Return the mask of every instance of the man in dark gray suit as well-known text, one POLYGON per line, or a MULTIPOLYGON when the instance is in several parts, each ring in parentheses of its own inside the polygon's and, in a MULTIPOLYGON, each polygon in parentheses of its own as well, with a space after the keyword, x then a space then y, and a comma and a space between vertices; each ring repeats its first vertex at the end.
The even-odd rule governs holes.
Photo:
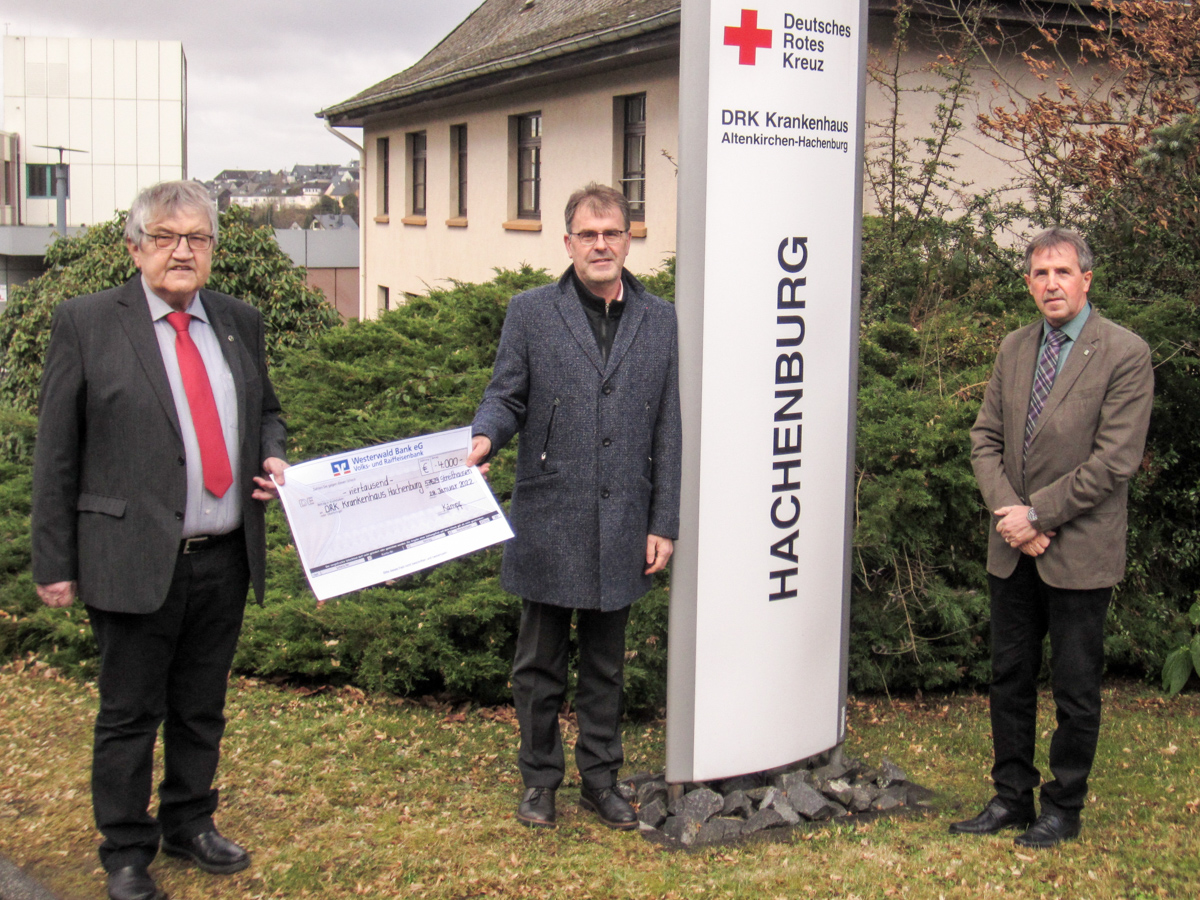
POLYGON ((34 578, 41 601, 52 607, 68 607, 77 595, 85 603, 100 653, 100 708, 95 727, 92 792, 109 895, 114 900, 163 898, 147 869, 159 849, 192 860, 208 873, 233 873, 249 866, 249 854, 217 831, 213 821, 219 794, 212 786, 218 762, 227 680, 251 581, 260 600, 264 589, 265 549, 264 502, 276 494, 268 475, 284 479, 285 426, 266 368, 263 319, 255 309, 231 297, 202 289, 208 277, 217 236, 217 211, 201 185, 166 181, 139 194, 126 220, 125 242, 141 274, 117 289, 64 301, 55 312, 42 380, 32 516, 34 578), (153 751, 158 725, 163 724, 164 773, 156 816, 149 813, 153 751))
POLYGON ((573 612, 577 610, 579 668, 575 704, 579 726, 575 755, 582 782, 580 803, 612 828, 636 828, 636 814, 616 790, 616 775, 623 761, 620 729, 625 629, 630 605, 647 591, 670 557, 678 527, 681 429, 677 372, 677 330, 673 306, 650 293, 622 267, 629 248, 629 206, 622 193, 591 183, 567 202, 565 247, 573 263, 556 283, 515 296, 508 307, 492 378, 474 420, 470 465, 481 463, 520 432, 516 478, 510 513, 515 538, 505 546, 501 584, 524 599, 512 677, 513 694, 522 736, 518 762, 526 789, 515 816, 523 824, 547 827, 556 824, 555 793, 565 774, 558 715, 566 697, 569 638, 573 612))
POLYGON ((973 467, 984 501, 997 518, 988 546, 987 567, 991 601, 992 680, 990 697, 994 758, 992 773, 996 794, 977 817, 950 825, 951 833, 992 834, 1007 828, 1024 828, 1014 843, 1025 848, 1047 848, 1077 836, 1100 727, 1105 618, 1113 587, 1124 575, 1128 482, 1141 464, 1152 404, 1153 378, 1150 350, 1142 339, 1099 315, 1087 301, 1092 277, 1092 252, 1080 234, 1054 227, 1036 236, 1027 247, 1025 280, 1041 317, 1004 338, 971 438, 973 467), (1046 634, 1050 637, 1052 680, 1057 726, 1048 751, 1052 780, 1041 785, 1041 814, 1035 818, 1034 792, 1042 779, 1034 763, 1038 679, 1046 634))

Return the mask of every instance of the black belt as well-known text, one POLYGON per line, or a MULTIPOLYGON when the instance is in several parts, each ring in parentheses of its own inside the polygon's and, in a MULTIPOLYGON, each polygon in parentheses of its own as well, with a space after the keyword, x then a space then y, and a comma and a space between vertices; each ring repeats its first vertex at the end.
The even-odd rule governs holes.
POLYGON ((182 554, 191 554, 206 551, 237 540, 244 540, 244 529, 240 527, 233 531, 222 534, 212 535, 202 535, 181 539, 179 551, 182 554))

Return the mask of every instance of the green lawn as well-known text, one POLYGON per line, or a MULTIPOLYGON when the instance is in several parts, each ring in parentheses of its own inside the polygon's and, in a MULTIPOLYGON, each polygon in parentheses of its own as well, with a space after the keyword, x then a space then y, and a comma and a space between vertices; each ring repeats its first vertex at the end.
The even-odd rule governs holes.
MULTIPOLYGON (((948 836, 947 823, 975 811, 990 795, 987 702, 976 695, 909 700, 859 699, 851 703, 847 754, 875 762, 885 755, 908 771, 910 779, 940 792, 937 812, 794 832, 785 838, 693 852, 670 852, 628 833, 613 833, 576 809, 577 783, 569 782, 559 794, 560 828, 533 833, 510 818, 520 789, 514 758, 518 738, 510 709, 456 708, 365 696, 356 690, 311 693, 239 679, 231 688, 218 825, 252 850, 255 865, 237 876, 210 876, 161 856, 151 869, 172 898, 430 897, 633 898, 949 898, 953 897, 1190 898, 1200 897, 1200 695, 1191 692, 1168 702, 1146 686, 1116 682, 1105 692, 1106 720, 1081 839, 1049 852, 1018 851, 1007 837, 975 839, 948 836)), ((64 900, 105 897, 92 824, 88 782, 94 689, 9 665, 0 676, 0 852, 43 880, 64 900)), ((627 725, 627 772, 663 768, 662 722, 627 725)), ((1043 697, 1044 729, 1053 713, 1043 697)))

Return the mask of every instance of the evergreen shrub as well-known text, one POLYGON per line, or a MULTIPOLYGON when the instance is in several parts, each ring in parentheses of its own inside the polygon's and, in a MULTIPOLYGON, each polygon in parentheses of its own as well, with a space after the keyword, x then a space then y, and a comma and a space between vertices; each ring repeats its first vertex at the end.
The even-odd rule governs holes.
MULTIPOLYGON (((1018 257, 980 236, 986 229, 931 218, 904 230, 872 218, 865 223, 852 574, 850 684, 853 691, 906 691, 979 687, 989 679, 986 537, 994 519, 982 503, 969 464, 969 434, 1002 336, 1037 315, 1020 278, 1018 257)), ((309 592, 283 515, 275 504, 268 514, 268 588, 264 606, 250 605, 234 669, 260 677, 497 703, 509 701, 508 677, 521 602, 499 588, 499 547, 318 606, 309 592)), ((500 272, 486 285, 455 283, 369 321, 303 332, 277 350, 272 373, 289 421, 292 459, 303 459, 468 424, 487 383, 509 296, 551 280, 548 272, 524 269, 500 272)), ((1101 311, 1143 333, 1154 347, 1158 390, 1147 463, 1131 487, 1130 576, 1116 593, 1106 642, 1111 666, 1155 678, 1166 654, 1192 633, 1186 614, 1200 563, 1196 411, 1200 406, 1193 335, 1200 333, 1195 293, 1164 292, 1149 255, 1140 267, 1114 247, 1101 244, 1093 300, 1101 311)), ((93 671, 95 651, 81 606, 64 613, 39 606, 28 573, 29 460, 34 420, 24 409, 0 407, 0 635, 0 656, 38 652, 48 663, 87 675, 93 671)), ((626 709, 635 714, 655 714, 665 704, 668 580, 660 575, 653 591, 634 606, 627 634, 626 709)), ((511 499, 515 447, 508 447, 494 459, 489 481, 503 505, 511 499)), ((673 264, 650 277, 655 291, 673 297, 673 264)), ((1189 272, 1200 268, 1181 248, 1172 257, 1189 272)))

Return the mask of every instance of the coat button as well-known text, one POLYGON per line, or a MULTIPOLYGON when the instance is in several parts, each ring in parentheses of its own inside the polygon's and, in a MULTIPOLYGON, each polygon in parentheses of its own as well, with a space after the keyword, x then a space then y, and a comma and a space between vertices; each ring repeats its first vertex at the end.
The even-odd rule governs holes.
POLYGON ((610 495, 609 489, 602 489, 601 494, 601 498, 608 499, 610 495))
POLYGON ((602 444, 604 447, 608 447, 612 445, 612 440, 607 437, 603 439, 602 444))
POLYGON ((183 520, 184 518, 184 513, 182 512, 175 512, 175 518, 178 520, 183 520))
POLYGON ((178 463, 181 467, 182 466, 186 465, 186 461, 184 457, 183 458, 182 456, 178 458, 178 463))
POLYGON ((602 392, 606 396, 612 393, 613 389, 610 385, 604 385, 602 392))

